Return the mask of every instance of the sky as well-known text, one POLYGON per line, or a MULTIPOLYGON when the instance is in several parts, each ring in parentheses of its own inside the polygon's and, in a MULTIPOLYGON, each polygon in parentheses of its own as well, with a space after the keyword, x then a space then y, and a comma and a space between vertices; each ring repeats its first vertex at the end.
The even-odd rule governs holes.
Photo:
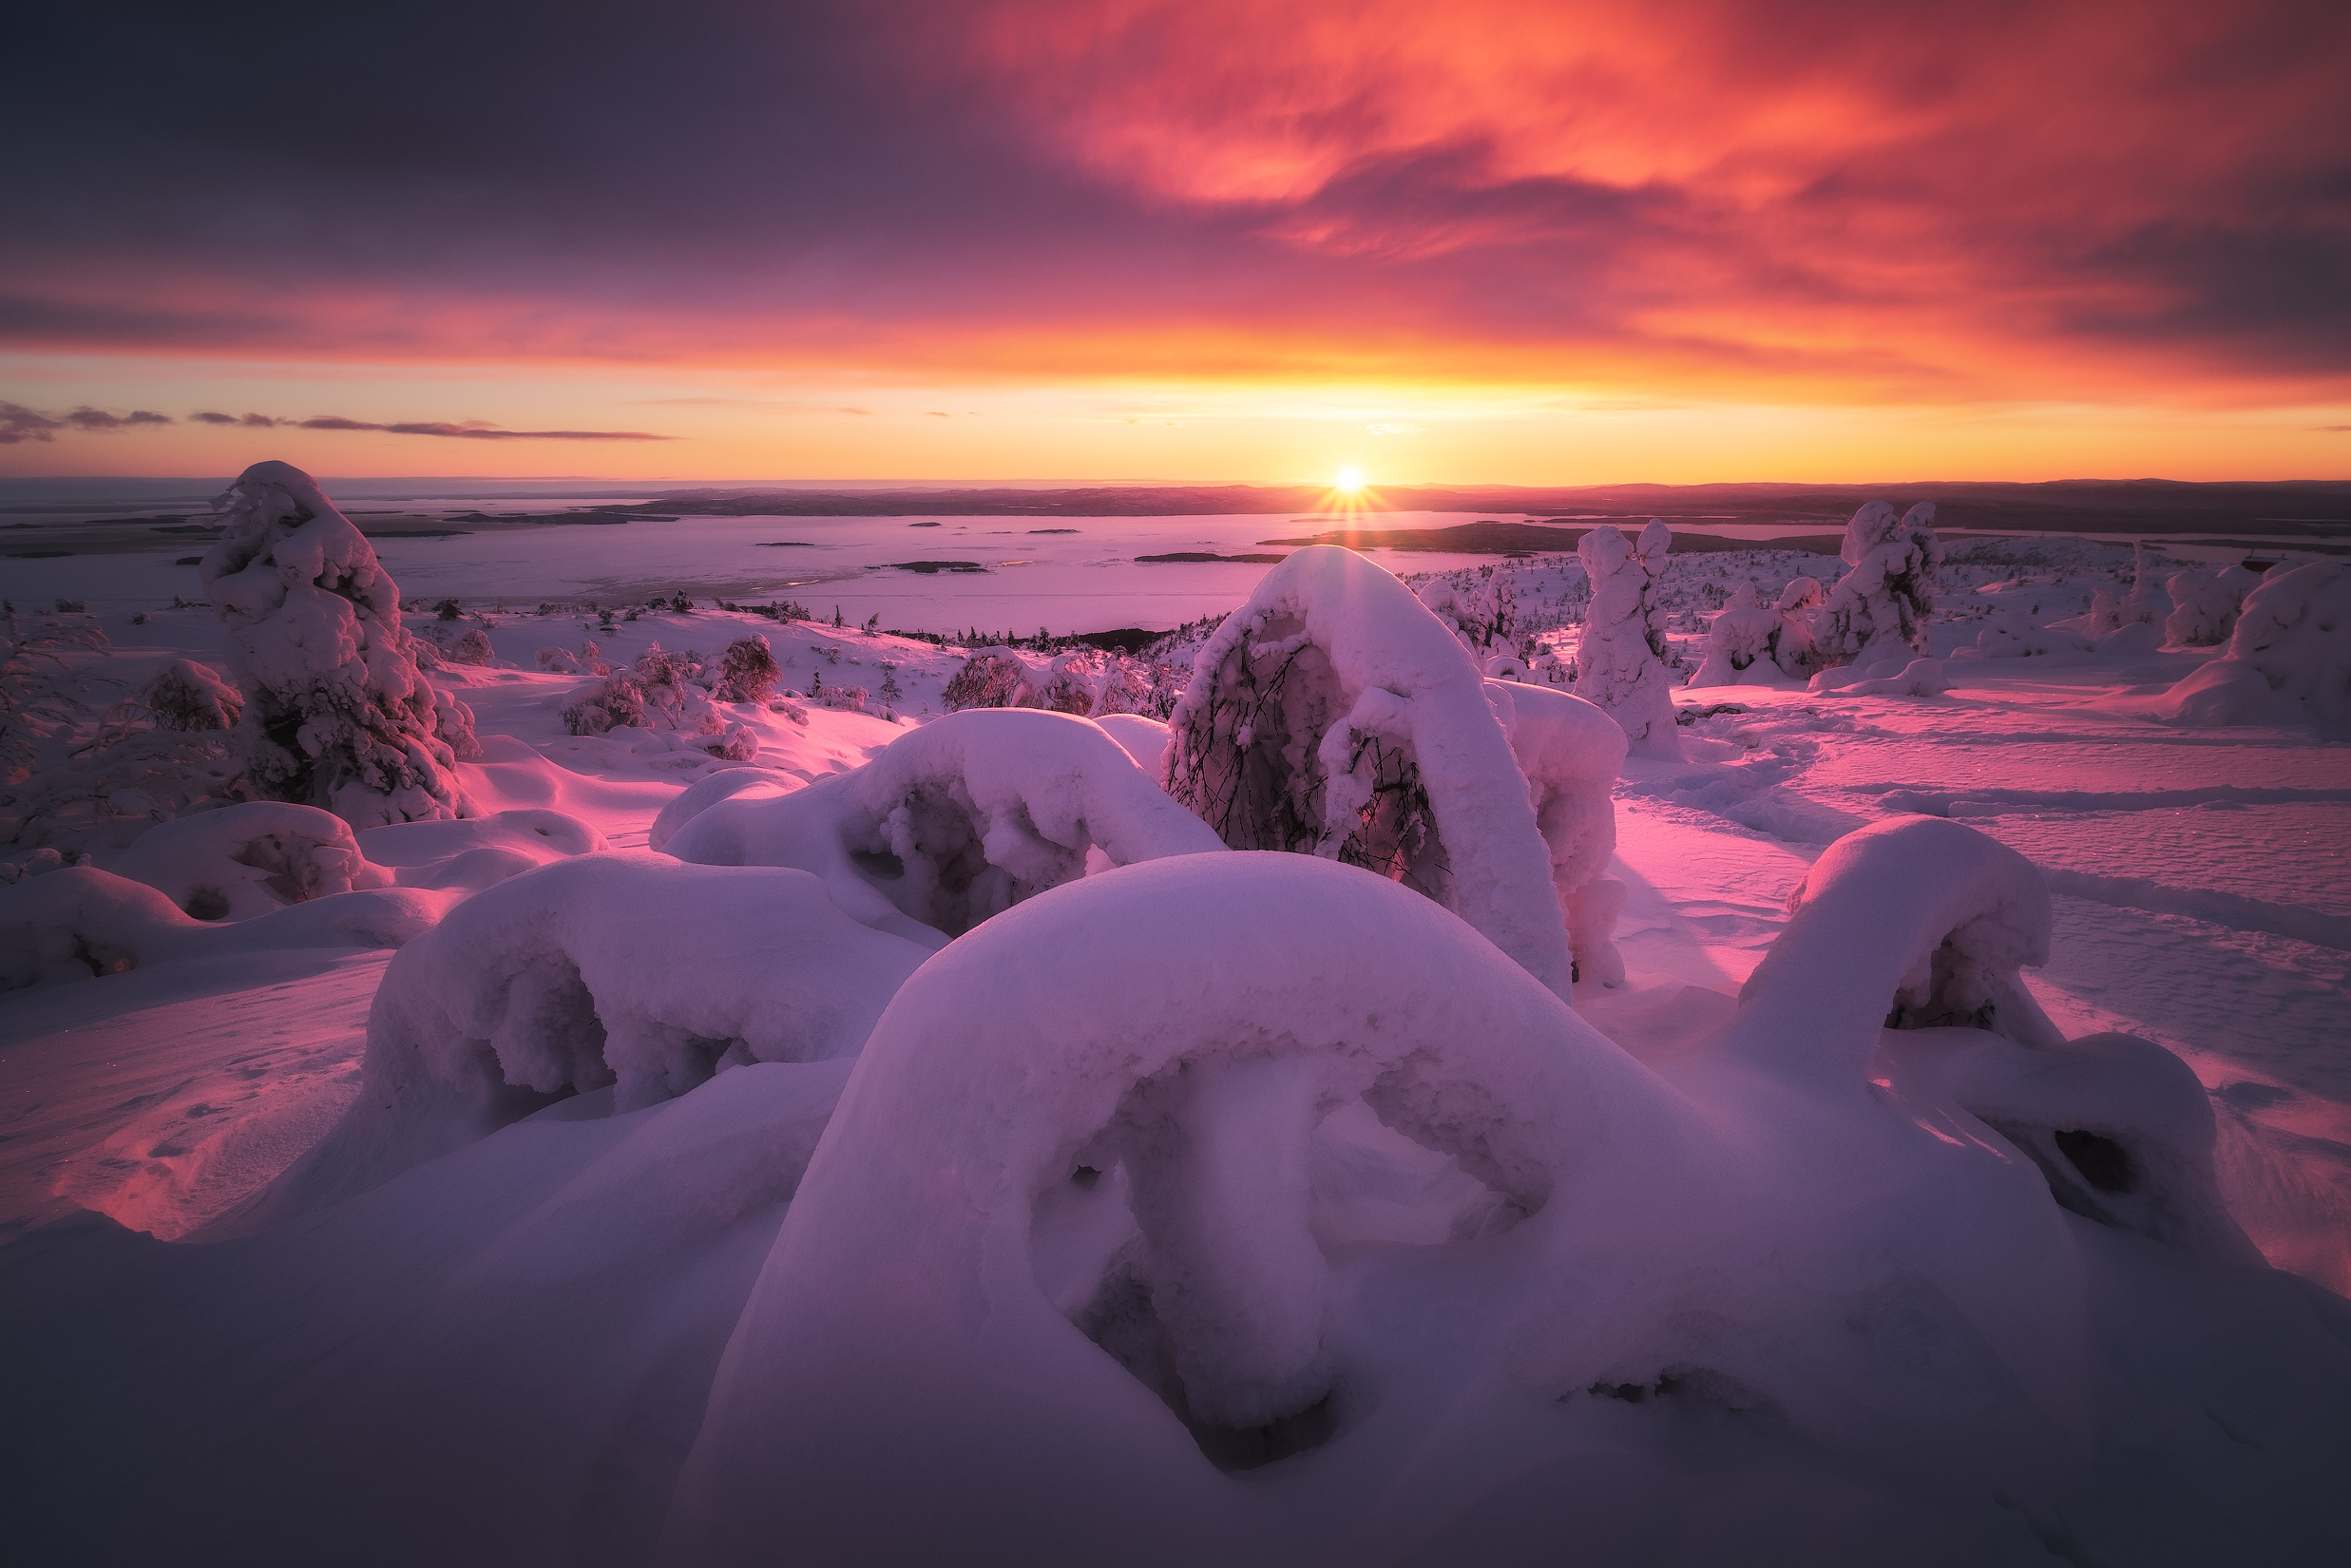
POLYGON ((1584 484, 1626 481, 2351 477, 2351 6, 2325 4, 1679 0, 1652 4, 1057 0, 405 4, 397 8, 80 1, 21 12, 0 67, 0 474, 205 475, 277 456, 323 474, 582 475, 616 478, 1314 481, 1352 466, 1375 483, 1584 484))

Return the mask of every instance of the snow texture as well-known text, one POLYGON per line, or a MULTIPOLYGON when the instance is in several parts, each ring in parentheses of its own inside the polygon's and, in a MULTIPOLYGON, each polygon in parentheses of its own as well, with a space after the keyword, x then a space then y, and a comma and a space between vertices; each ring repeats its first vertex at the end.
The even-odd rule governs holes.
POLYGON ((1301 851, 1373 870, 1444 904, 1563 998, 1572 973, 1563 922, 1534 806, 1476 663, 1453 634, 1387 572, 1350 550, 1310 545, 1268 572, 1248 602, 1225 621, 1197 655, 1192 682, 1171 718, 1166 788, 1234 848, 1301 851))
MULTIPOLYGON (((1111 866, 1222 849, 1215 835, 1164 794, 1099 726, 1074 716, 1023 709, 975 709, 933 720, 885 747, 865 766, 777 797, 719 799, 667 831, 663 851, 679 859, 712 865, 793 867, 818 874, 842 909, 860 921, 934 947, 1038 892, 1084 875, 1097 857, 1111 866)), ((731 783, 705 783, 710 795, 732 792, 731 783)))
POLYGON ((728 1068, 755 1061, 816 1061, 854 1055, 897 987, 922 964, 927 948, 848 919, 812 874, 786 869, 689 866, 646 853, 612 852, 562 859, 470 897, 392 960, 370 1014, 360 1093, 344 1119, 263 1197, 248 1222, 275 1221, 375 1186, 411 1165, 480 1138, 566 1095, 613 1086, 619 1112, 659 1103, 728 1068))
POLYGON ((2263 583, 2262 575, 2235 563, 2211 575, 2193 570, 2179 572, 2169 578, 2167 586, 2174 606, 2164 625, 2165 642, 2181 647, 2215 646, 2228 641, 2246 597, 2263 583))
POLYGON ((2351 731, 2351 563, 2328 561, 2272 570, 2246 599, 2224 653, 2174 685, 2156 709, 2159 716, 2183 724, 2210 725, 2299 721, 2313 723, 2331 734, 2351 731))
POLYGON ((1665 568, 1672 536, 1662 520, 1651 519, 1635 545, 1612 526, 1596 526, 1578 543, 1578 554, 1591 584, 1592 597, 1577 654, 1577 694, 1602 708, 1624 729, 1633 754, 1678 761, 1684 754, 1673 713, 1663 617, 1653 602, 1653 584, 1665 568))
POLYGON ((474 749, 470 712, 425 681, 399 617, 399 592, 360 532, 301 470, 277 461, 251 466, 216 505, 224 534, 204 557, 199 574, 230 631, 229 659, 247 701, 237 733, 254 785, 271 796, 330 810, 354 827, 465 815, 469 809, 454 774, 455 761, 474 749))
POLYGON ((1828 665, 1852 664, 1867 670, 1896 659, 1904 662, 1927 653, 1926 623, 1934 603, 1935 574, 1944 553, 1934 530, 1935 505, 1921 501, 1899 519, 1886 502, 1870 502, 1858 510, 1848 525, 1840 556, 1849 569, 1829 593, 1822 613, 1818 644, 1821 660, 1828 665))

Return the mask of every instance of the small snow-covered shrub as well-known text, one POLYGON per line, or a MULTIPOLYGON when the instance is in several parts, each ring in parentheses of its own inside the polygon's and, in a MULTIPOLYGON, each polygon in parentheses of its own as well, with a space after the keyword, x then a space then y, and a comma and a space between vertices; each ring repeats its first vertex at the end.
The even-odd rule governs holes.
POLYGON ((1623 728, 1633 752, 1671 758, 1681 757, 1682 748, 1673 716, 1668 645, 1662 616, 1653 602, 1654 583, 1666 567, 1672 533, 1661 520, 1653 519, 1642 529, 1637 545, 1613 526, 1599 526, 1584 535, 1577 547, 1593 594, 1577 654, 1577 694, 1597 705, 1623 728))
POLYGON ((235 727, 244 706, 240 693, 210 667, 182 658, 170 664, 148 684, 140 698, 153 715, 158 728, 178 732, 223 731, 235 727))
POLYGON ((671 827, 665 851, 683 860, 720 865, 792 866, 817 873, 851 916, 934 947, 1042 890, 1084 876, 1097 853, 1113 865, 1221 849, 1214 833, 1155 786, 1117 743, 1088 720, 1029 710, 977 710, 943 717, 891 742, 864 766, 772 799, 725 799, 671 827))
POLYGON ((197 923, 153 888, 89 868, 62 866, 45 875, 29 876, 0 889, 0 991, 102 977, 132 969, 197 923))
POLYGON ((478 626, 466 629, 442 647, 441 656, 446 662, 472 666, 487 666, 497 661, 495 648, 486 630, 478 626))
POLYGON ((947 684, 942 697, 949 713, 969 708, 1038 708, 1092 717, 1124 713, 1163 718, 1174 705, 1180 681, 1176 671, 1165 663, 1131 658, 1118 652, 1078 647, 1039 660, 1008 648, 984 648, 974 654, 947 684))
POLYGON ((1759 661, 1771 659, 1783 621, 1778 611, 1761 606, 1752 582, 1742 582, 1733 591, 1728 605, 1714 617, 1708 630, 1703 662, 1690 683, 1698 687, 1739 683, 1743 674, 1759 661))
POLYGON ((1477 655, 1484 656, 1499 642, 1507 644, 1517 630, 1516 585, 1509 571, 1484 567, 1432 578, 1415 589, 1416 597, 1477 655))
POLYGON ((943 701, 948 713, 976 708, 1003 708, 1037 705, 1016 700, 1030 689, 1024 662, 1006 650, 985 649, 974 654, 949 680, 943 693, 943 701))
POLYGON ((2278 721, 2312 721, 2331 731, 2351 730, 2351 562, 2326 561, 2272 570, 2245 600, 2225 652, 2171 687, 2155 709, 2160 717, 2178 722, 2219 725, 2278 721))
POLYGON ((274 461, 252 466, 221 499, 217 514, 226 532, 204 557, 200 575, 229 629, 230 663, 247 701, 237 733, 254 786, 273 797, 327 808, 355 826, 467 814, 469 809, 453 773, 455 754, 445 733, 458 727, 453 711, 444 717, 412 655, 412 640, 400 621, 398 590, 361 533, 301 470, 274 461))
POLYGON ((868 713, 870 695, 865 686, 829 684, 820 687, 810 694, 809 700, 819 706, 831 710, 862 714, 868 713))
POLYGON ((206 921, 238 920, 332 893, 392 885, 392 875, 366 860, 348 824, 329 812, 290 803, 256 802, 229 806, 158 825, 144 833, 112 865, 117 874, 157 889, 185 914, 206 921))
POLYGON ((712 691, 714 699, 722 702, 761 702, 781 682, 781 670, 765 637, 755 635, 737 639, 728 644, 720 659, 712 691))
POLYGON ((660 1102, 739 1062, 816 1061, 855 1054, 895 990, 925 958, 927 949, 845 917, 815 876, 785 869, 693 866, 641 852, 591 854, 557 861, 475 894, 457 906, 435 930, 407 946, 387 970, 371 1012, 359 1099, 319 1145, 289 1170, 260 1207, 273 1219, 371 1188, 411 1165, 478 1138, 563 1096, 614 1085, 618 1111, 660 1102))
POLYGON ((1820 660, 1826 665, 1857 664, 1865 668, 1897 659, 1905 662, 1927 653, 1926 623, 1934 606, 1935 573, 1944 553, 1933 528, 1934 504, 1922 501, 1898 519, 1890 505, 1874 501, 1859 508, 1848 525, 1840 556, 1849 569, 1828 594, 1816 629, 1820 660))
POLYGON ((1819 667, 1817 622, 1821 615, 1825 595, 1819 579, 1800 575, 1787 583, 1776 604, 1780 622, 1772 640, 1771 657, 1783 673, 1793 679, 1807 679, 1819 667))
POLYGON ((1248 602, 1227 619, 1200 650, 1191 682, 1171 719, 1165 787, 1233 847, 1309 852, 1379 871, 1451 908, 1563 996, 1571 975, 1562 919, 1527 787, 1491 706, 1481 673, 1457 637, 1391 575, 1356 553, 1333 546, 1307 546, 1268 572, 1248 602))
POLYGON ((2212 646, 2228 641, 2245 598, 2262 583, 2262 575, 2233 563, 2212 577, 2192 569, 2172 575, 2167 584, 2174 607, 2164 625, 2165 641, 2181 647, 2212 646))

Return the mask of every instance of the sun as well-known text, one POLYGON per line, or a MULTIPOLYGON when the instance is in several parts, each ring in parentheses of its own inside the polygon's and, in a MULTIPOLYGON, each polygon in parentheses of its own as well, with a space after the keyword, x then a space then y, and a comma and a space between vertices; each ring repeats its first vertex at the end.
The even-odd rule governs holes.
POLYGON ((1349 466, 1338 469, 1333 480, 1333 488, 1341 492, 1356 492, 1365 488, 1365 475, 1360 468, 1349 466))

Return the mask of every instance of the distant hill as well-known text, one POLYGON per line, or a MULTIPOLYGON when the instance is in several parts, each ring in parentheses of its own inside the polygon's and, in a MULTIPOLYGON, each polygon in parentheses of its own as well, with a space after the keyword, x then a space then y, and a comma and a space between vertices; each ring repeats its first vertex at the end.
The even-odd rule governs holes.
MULTIPOLYGON (((1381 512, 1508 512, 1573 525, 1662 516, 1676 524, 1818 523, 1838 527, 1865 501, 1936 501, 1941 526, 2032 532, 2133 531, 2155 533, 2318 536, 2351 534, 2351 481, 2189 483, 2160 480, 2070 480, 2040 483, 1911 481, 1866 485, 1718 484, 1695 486, 1628 485, 1575 488, 1388 487, 1366 494, 1360 530, 1381 512)), ((685 488, 661 491, 658 502, 665 510, 741 516, 1138 516, 1328 513, 1332 493, 1314 486, 1151 485, 1023 488, 890 489, 685 488)), ((641 500, 601 509, 642 514, 641 500)))

